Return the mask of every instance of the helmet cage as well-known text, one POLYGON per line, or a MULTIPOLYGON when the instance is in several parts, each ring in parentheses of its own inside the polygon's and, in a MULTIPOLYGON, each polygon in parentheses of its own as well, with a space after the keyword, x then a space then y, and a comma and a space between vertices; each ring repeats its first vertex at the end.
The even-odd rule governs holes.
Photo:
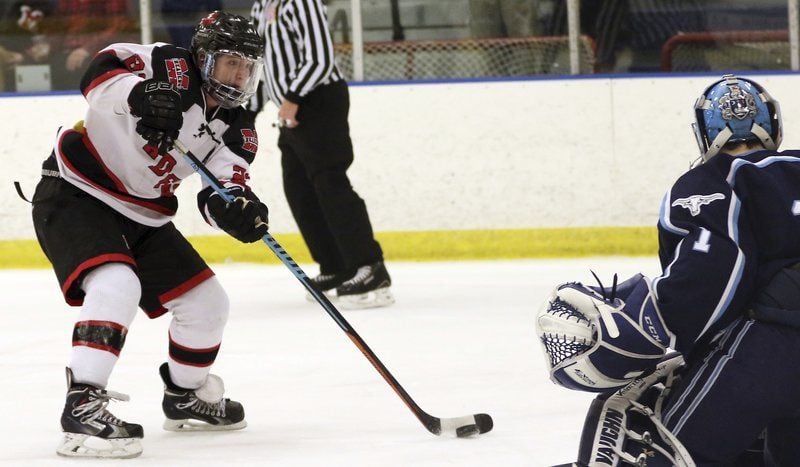
POLYGON ((256 58, 249 57, 239 52, 228 50, 219 50, 205 53, 201 67, 201 74, 203 81, 203 89, 207 92, 218 102, 221 107, 228 109, 243 105, 256 93, 263 68, 263 61, 260 57, 256 58), (231 55, 236 57, 245 63, 249 71, 249 75, 245 82, 239 86, 221 81, 215 72, 220 59, 231 55))
POLYGON ((695 121, 692 125, 703 162, 707 161, 721 150, 726 144, 755 141, 760 143, 767 149, 776 150, 781 143, 782 135, 782 125, 779 104, 768 94, 764 88, 754 81, 738 78, 733 75, 725 75, 722 79, 708 87, 695 103, 695 121))

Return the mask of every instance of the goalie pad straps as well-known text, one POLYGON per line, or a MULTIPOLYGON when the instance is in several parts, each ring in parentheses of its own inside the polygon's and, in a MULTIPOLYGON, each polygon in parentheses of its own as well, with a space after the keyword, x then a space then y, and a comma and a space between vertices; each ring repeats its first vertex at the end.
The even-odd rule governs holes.
POLYGON ((683 358, 677 354, 671 354, 664 359, 651 374, 643 378, 637 378, 624 388, 611 395, 602 395, 593 400, 586 418, 581 439, 578 456, 578 466, 614 466, 634 465, 643 467, 648 465, 661 466, 695 467, 695 465, 688 452, 673 434, 664 427, 660 420, 660 408, 663 400, 666 396, 675 370, 683 364, 683 358))

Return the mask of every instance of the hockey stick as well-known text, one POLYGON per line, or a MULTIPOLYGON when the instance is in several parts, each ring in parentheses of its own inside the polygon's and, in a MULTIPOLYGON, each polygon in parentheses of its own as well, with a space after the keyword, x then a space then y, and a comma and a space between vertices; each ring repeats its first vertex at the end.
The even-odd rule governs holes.
MULTIPOLYGON (((483 413, 452 418, 439 418, 431 415, 422 410, 378 358, 365 342, 350 325, 325 295, 316 288, 304 272, 274 238, 267 232, 261 239, 303 285, 307 290, 334 320, 398 395, 429 432, 436 435, 447 434, 454 434, 459 437, 464 437, 489 432, 493 427, 493 422, 491 416, 483 413)), ((205 166, 180 140, 174 140, 174 146, 182 154, 189 165, 227 202, 232 202, 233 198, 205 166)))

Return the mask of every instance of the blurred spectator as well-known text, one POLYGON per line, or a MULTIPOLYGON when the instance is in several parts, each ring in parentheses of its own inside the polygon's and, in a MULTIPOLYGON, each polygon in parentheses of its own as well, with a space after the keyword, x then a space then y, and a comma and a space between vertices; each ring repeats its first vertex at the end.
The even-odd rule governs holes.
POLYGON ((470 12, 470 26, 471 38, 528 37, 537 35, 536 23, 537 19, 536 0, 469 0, 470 12))
MULTIPOLYGON (((469 22, 471 37, 477 39, 506 38, 525 38, 538 35, 537 18, 537 0, 469 0, 470 18, 469 22)), ((541 74, 541 61, 534 50, 527 44, 519 41, 506 43, 491 41, 482 41, 481 48, 487 61, 487 76, 512 76, 541 74)))
POLYGON ((212 11, 224 9, 221 0, 163 0, 161 6, 162 19, 165 24, 170 37, 169 42, 177 46, 189 49, 195 26, 200 19, 212 11))
POLYGON ((55 7, 55 0, 19 0, 11 2, 3 2, 0 19, 0 91, 11 91, 15 89, 13 85, 14 77, 14 65, 38 63, 46 59, 49 53, 49 44, 42 30, 44 18, 51 16, 55 7))
POLYGON ((92 56, 107 45, 114 42, 129 42, 135 40, 138 33, 133 19, 129 17, 127 10, 127 0, 59 0, 53 21, 48 22, 47 30, 51 32, 51 52, 50 61, 54 89, 77 89, 84 67, 92 56))

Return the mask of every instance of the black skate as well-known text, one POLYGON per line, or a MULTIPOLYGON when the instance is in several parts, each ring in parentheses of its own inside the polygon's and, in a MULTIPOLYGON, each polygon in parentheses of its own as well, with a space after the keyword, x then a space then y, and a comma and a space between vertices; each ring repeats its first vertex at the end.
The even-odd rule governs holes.
MULTIPOLYGON (((320 291, 324 293, 328 298, 334 300, 336 297, 336 288, 338 287, 353 276, 352 272, 348 273, 331 274, 325 274, 321 273, 313 278, 310 278, 310 282, 320 291)), ((315 301, 314 297, 309 293, 306 294, 306 299, 311 302, 315 301)))
POLYGON ((73 376, 71 370, 66 368, 68 389, 65 407, 60 421, 65 436, 57 450, 57 454, 69 457, 130 458, 139 456, 143 451, 140 440, 143 436, 143 430, 141 425, 124 422, 109 412, 106 407, 111 400, 126 401, 130 398, 126 395, 109 391, 85 384, 73 383, 73 376))
POLYGON ((338 303, 342 309, 354 309, 380 307, 391 305, 395 301, 390 291, 391 279, 382 261, 359 267, 354 276, 337 288, 338 303))
POLYGON ((168 363, 163 363, 159 370, 161 377, 165 384, 165 392, 162 404, 163 410, 167 418, 162 427, 167 431, 221 431, 243 429, 247 424, 244 418, 244 411, 242 405, 238 402, 222 397, 224 386, 221 378, 215 375, 209 375, 207 382, 201 387, 195 390, 178 387, 173 383, 169 374, 168 363))

